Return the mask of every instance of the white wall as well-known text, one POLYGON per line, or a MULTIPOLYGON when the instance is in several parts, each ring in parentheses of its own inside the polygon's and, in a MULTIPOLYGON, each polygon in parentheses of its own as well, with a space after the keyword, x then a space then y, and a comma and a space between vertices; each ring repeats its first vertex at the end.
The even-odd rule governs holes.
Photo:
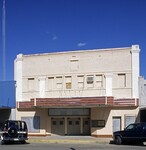
POLYGON ((146 80, 144 80, 144 77, 139 77, 139 94, 140 104, 140 108, 145 108, 146 106, 146 80))
POLYGON ((22 65, 23 60, 23 56, 24 55, 21 54, 17 55, 17 59, 16 57, 14 64, 15 62, 14 67, 15 67, 14 70, 14 79, 16 82, 16 101, 22 101, 23 97, 22 99, 22 85, 23 87, 22 80, 22 69, 23 63, 22 65))
POLYGON ((139 45, 132 45, 131 54, 132 52, 132 97, 135 98, 139 98, 138 87, 138 79, 140 75, 139 74, 140 70, 139 61, 139 54, 140 52, 139 45))
POLYGON ((117 98, 138 98, 138 87, 139 65, 139 46, 135 45, 131 47, 122 48, 104 49, 87 50, 79 51, 64 52, 56 53, 39 54, 31 55, 25 55, 19 54, 15 61, 15 79, 17 82, 17 86, 16 93, 17 101, 28 100, 28 102, 31 98, 44 97, 68 97, 105 96, 113 96, 117 98), (103 87, 95 87, 95 80, 93 87, 88 87, 86 79, 88 75, 93 75, 94 77, 97 75, 103 75, 103 87), (119 73, 126 74, 126 87, 118 87, 117 80, 117 76, 119 73), (84 87, 81 89, 78 88, 77 83, 77 75, 84 75, 84 87), (63 89, 57 89, 56 87, 56 76, 63 76, 63 89), (65 87, 65 76, 72 76, 72 89, 66 89, 65 87), (28 90, 28 81, 27 83, 28 78, 34 78, 35 83, 34 84, 34 88, 33 92, 28 90), (54 77, 53 89, 51 91, 47 88, 51 85, 48 85, 48 77, 54 77))

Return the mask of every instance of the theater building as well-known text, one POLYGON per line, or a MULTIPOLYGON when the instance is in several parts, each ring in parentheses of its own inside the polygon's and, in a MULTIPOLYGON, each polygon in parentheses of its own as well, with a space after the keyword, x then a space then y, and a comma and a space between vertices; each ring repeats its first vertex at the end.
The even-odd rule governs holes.
POLYGON ((30 135, 89 135, 97 137, 111 137, 113 132, 125 128, 130 123, 139 121, 139 94, 138 90, 139 66, 139 54, 140 52, 139 45, 132 45, 131 47, 113 48, 103 49, 83 50, 59 52, 39 54, 24 55, 22 54, 17 55, 15 62, 15 66, 16 94, 17 105, 16 116, 17 119, 25 120, 27 122, 30 135))

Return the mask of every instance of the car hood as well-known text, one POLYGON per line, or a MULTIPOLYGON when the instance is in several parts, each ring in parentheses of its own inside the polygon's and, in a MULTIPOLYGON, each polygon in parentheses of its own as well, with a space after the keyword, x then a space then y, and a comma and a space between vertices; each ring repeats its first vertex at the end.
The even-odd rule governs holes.
POLYGON ((114 132, 114 134, 124 133, 123 132, 125 131, 123 130, 119 131, 114 132))

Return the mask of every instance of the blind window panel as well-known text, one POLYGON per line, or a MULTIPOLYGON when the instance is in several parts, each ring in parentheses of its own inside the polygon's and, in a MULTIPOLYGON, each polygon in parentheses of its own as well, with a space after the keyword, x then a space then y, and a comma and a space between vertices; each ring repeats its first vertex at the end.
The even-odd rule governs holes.
POLYGON ((83 88, 84 86, 84 76, 78 76, 78 88, 83 88))
POLYGON ((62 78, 63 80, 62 76, 58 76, 60 77, 56 77, 56 82, 58 83, 62 83, 62 78))
POLYGON ((34 89, 34 78, 28 78, 28 87, 29 91, 35 90, 34 89))
POLYGON ((101 75, 96 75, 95 77, 96 83, 96 87, 103 87, 103 76, 101 75))
POLYGON ((78 68, 78 60, 71 60, 70 63, 70 69, 73 71, 78 70, 79 66, 78 68))
POLYGON ((48 89, 51 90, 53 89, 54 81, 54 77, 49 77, 48 80, 48 89))
POLYGON ((97 75, 95 77, 97 82, 98 81, 102 81, 103 79, 102 80, 102 75, 97 75))
POLYGON ((66 83, 71 82, 71 78, 72 80, 71 76, 65 76, 65 79, 66 83))
POLYGON ((60 76, 61 77, 56 77, 56 85, 57 89, 62 89, 63 85, 62 87, 63 78, 60 76))
POLYGON ((62 87, 62 83, 57 83, 56 87, 57 85, 57 89, 62 89, 63 85, 62 87))
POLYGON ((84 83, 83 82, 79 82, 78 84, 78 88, 83 88, 84 87, 84 83))
POLYGON ((84 76, 78 76, 78 82, 84 82, 84 76))
POLYGON ((126 87, 126 75, 124 74, 118 74, 118 81, 119 87, 126 87))

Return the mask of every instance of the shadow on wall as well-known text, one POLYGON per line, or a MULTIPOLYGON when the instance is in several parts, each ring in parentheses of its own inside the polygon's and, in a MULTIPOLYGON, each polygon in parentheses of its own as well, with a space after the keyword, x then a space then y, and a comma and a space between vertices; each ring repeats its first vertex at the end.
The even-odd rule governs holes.
POLYGON ((110 114, 111 110, 112 109, 108 108, 105 110, 105 108, 99 108, 101 109, 97 108, 94 108, 92 111, 92 113, 97 114, 97 115, 93 117, 97 119, 92 119, 91 122, 92 133, 90 134, 94 134, 94 132, 98 131, 96 130, 100 130, 104 128, 105 128, 105 127, 107 123, 108 118, 110 114))
POLYGON ((142 109, 144 110, 140 110, 139 114, 140 122, 146 122, 146 109, 142 109))
MULTIPOLYGON (((109 109, 111 108, 99 108, 101 109, 97 108, 95 108, 92 110, 92 114, 96 114, 96 116, 94 116, 95 119, 92 118, 91 122, 92 134, 96 133, 96 132, 105 128, 109 128, 107 126, 107 122, 110 115, 111 110, 115 110, 116 113, 116 110, 119 110, 119 108, 109 109), (105 120, 105 125, 104 123, 105 120)), ((131 123, 140 122, 140 121, 146 122, 146 110, 144 111, 139 112, 136 116, 134 115, 128 114, 130 115, 125 114, 124 117, 124 127, 125 127, 131 123), (141 117, 141 120, 140 119, 141 117)), ((119 113, 118 115, 116 114, 115 113, 115 117, 113 113, 112 119, 117 119, 117 121, 115 120, 112 120, 111 124, 113 124, 112 127, 113 132, 115 130, 120 130, 122 121, 122 117, 119 113), (113 125, 116 123, 116 126, 113 125), (114 123, 112 122, 114 121, 114 123)), ((126 109, 124 108, 120 108, 120 110, 124 111, 126 109)), ((111 130, 110 128, 109 130, 111 130)))
POLYGON ((11 114, 11 109, 0 109, 0 129, 1 127, 3 122, 9 119, 11 114))
MULTIPOLYGON (((27 110, 28 111, 33 113, 31 114, 33 114, 34 111, 35 112, 34 115, 30 115, 27 114, 25 117, 25 115, 21 117, 21 120, 25 121, 27 125, 28 129, 28 132, 31 134, 36 133, 34 134, 39 134, 41 130, 45 129, 45 125, 47 125, 41 122, 45 119, 44 118, 42 118, 46 116, 46 112, 45 109, 31 108, 33 109, 27 109, 27 110)), ((26 112, 26 110, 26 109, 18 109, 18 113, 19 111, 23 112, 26 112)))

